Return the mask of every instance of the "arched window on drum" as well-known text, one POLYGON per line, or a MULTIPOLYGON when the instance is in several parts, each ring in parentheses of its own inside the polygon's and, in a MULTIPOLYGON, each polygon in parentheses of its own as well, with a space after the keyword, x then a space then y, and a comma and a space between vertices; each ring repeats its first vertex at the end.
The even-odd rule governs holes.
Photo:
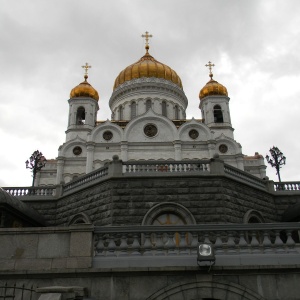
POLYGON ((179 109, 178 105, 175 105, 174 110, 174 112, 175 120, 179 120, 179 109))
POLYGON ((131 119, 135 117, 136 117, 137 105, 135 101, 134 100, 131 104, 131 119))
POLYGON ((119 120, 123 120, 123 108, 120 104, 119 109, 119 120))
POLYGON ((149 98, 146 102, 146 111, 147 111, 152 107, 152 103, 150 99, 149 98))

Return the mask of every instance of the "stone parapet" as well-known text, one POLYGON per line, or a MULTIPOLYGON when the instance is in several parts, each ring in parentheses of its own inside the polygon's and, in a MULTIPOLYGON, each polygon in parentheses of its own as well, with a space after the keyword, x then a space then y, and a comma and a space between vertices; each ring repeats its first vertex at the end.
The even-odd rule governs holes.
POLYGON ((84 224, 67 227, 26 228, 10 229, 0 229, 0 244, 6 247, 0 247, 0 271, 16 272, 33 270, 38 271, 63 269, 73 269, 90 268, 91 266, 93 231, 93 225, 84 224))

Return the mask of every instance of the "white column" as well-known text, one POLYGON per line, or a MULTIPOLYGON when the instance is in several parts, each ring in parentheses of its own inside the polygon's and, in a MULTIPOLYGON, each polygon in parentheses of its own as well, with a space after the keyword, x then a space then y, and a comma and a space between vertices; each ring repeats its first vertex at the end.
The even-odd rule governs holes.
POLYGON ((64 157, 58 157, 57 166, 57 171, 56 184, 61 184, 61 183, 63 180, 64 162, 64 157))
POLYGON ((126 142, 121 142, 121 160, 123 161, 127 161, 128 159, 128 143, 126 142))
POLYGON ((175 158, 176 161, 178 161, 182 160, 181 142, 182 141, 177 140, 175 141, 174 142, 175 158))
POLYGON ((86 174, 92 172, 93 170, 94 153, 94 149, 95 147, 94 143, 88 143, 87 146, 87 151, 86 168, 86 174))

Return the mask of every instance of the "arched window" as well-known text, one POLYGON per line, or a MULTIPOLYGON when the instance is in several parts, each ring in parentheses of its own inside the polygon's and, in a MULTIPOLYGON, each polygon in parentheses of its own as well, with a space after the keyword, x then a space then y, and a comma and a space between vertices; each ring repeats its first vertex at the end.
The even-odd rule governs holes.
POLYGON ((223 115, 220 105, 215 105, 213 110, 214 116, 214 122, 217 123, 221 123, 225 122, 223 120, 223 115))
POLYGON ((152 104, 151 100, 149 98, 146 102, 146 111, 147 111, 151 108, 152 104))
MULTIPOLYGON (((248 223, 252 224, 259 223, 265 223, 265 221, 263 215, 258 211, 251 209, 246 212, 243 218, 243 222, 247 224, 248 223)), ((257 231, 258 232, 253 231, 251 232, 246 232, 245 237, 246 241, 249 243, 251 243, 252 238, 255 237, 259 243, 262 243, 264 237, 262 233, 263 232, 257 231)))
POLYGON ((85 111, 84 107, 80 107, 77 109, 76 118, 76 125, 84 125, 85 123, 85 111))
POLYGON ((164 225, 185 225, 186 223, 186 221, 180 216, 171 212, 165 212, 157 216, 156 217, 153 221, 151 225, 163 226, 164 225))
POLYGON ((136 116, 136 109, 137 107, 136 102, 133 101, 131 104, 131 118, 137 117, 136 116))
POLYGON ((163 101, 162 104, 162 115, 166 117, 167 117, 167 106, 166 101, 163 101))
MULTIPOLYGON (((143 220, 142 225, 166 226, 171 225, 178 225, 197 224, 193 216, 190 211, 183 206, 182 205, 170 202, 166 202, 164 203, 158 204, 150 209, 145 216, 143 220)), ((174 243, 178 246, 181 238, 180 233, 175 233, 173 237, 174 243)), ((185 233, 185 241, 186 245, 190 245, 192 238, 189 233, 185 233)), ((161 237, 164 244, 168 243, 170 235, 165 234, 161 237)), ((151 240, 154 245, 157 238, 156 234, 151 234, 151 240)))
POLYGON ((119 109, 119 120, 123 120, 123 108, 120 104, 119 109))
POLYGON ((174 109, 175 111, 175 120, 179 120, 179 110, 178 105, 175 105, 174 109))
MULTIPOLYGON (((171 212, 165 212, 161 214, 157 216, 156 216, 151 225, 161 226, 180 225, 186 225, 186 221, 179 214, 171 212)), ((174 235, 173 240, 176 246, 179 246, 180 240, 180 233, 176 232, 174 235)), ((187 246, 190 242, 189 234, 185 234, 185 239, 187 246)), ((168 237, 163 235, 162 240, 164 244, 168 243, 168 237)), ((152 243, 156 243, 156 237, 153 233, 151 237, 152 243)))

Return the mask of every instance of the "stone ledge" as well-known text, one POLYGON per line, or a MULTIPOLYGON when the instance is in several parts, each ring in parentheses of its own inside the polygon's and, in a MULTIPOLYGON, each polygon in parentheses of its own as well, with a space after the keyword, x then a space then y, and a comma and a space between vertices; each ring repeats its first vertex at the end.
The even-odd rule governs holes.
MULTIPOLYGON (((198 266, 190 267, 178 267, 165 267, 164 268, 156 267, 117 268, 111 269, 104 268, 62 269, 40 270, 14 270, 0 271, 0 279, 4 279, 15 278, 15 276, 19 276, 26 275, 27 278, 49 278, 53 277, 56 278, 58 274, 60 277, 77 278, 82 278, 91 276, 95 277, 97 275, 101 277, 107 274, 121 274, 140 273, 142 274, 151 272, 156 273, 168 273, 173 272, 184 273, 188 271, 197 273, 198 274, 207 274, 208 268, 199 268, 198 266)), ((213 275, 218 276, 233 274, 240 274, 246 272, 247 275, 256 274, 277 274, 281 275, 290 273, 294 274, 296 270, 300 271, 300 264, 295 265, 289 265, 281 266, 277 265, 271 266, 234 266, 226 267, 214 266, 212 269, 213 275)))

